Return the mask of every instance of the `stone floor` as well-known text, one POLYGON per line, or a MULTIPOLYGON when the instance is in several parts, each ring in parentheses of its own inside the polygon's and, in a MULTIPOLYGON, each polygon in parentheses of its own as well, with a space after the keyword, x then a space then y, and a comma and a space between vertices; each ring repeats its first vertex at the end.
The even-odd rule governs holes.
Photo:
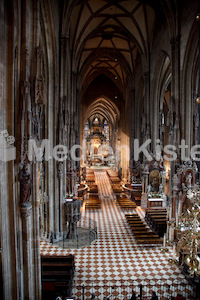
MULTIPOLYGON (((168 252, 164 253, 160 252, 160 247, 137 245, 125 218, 125 214, 117 204, 106 172, 95 172, 95 177, 98 188, 101 201, 101 210, 91 211, 85 211, 83 205, 82 213, 84 217, 92 219, 97 222, 98 234, 98 239, 92 245, 79 249, 63 249, 49 243, 41 241, 41 255, 63 255, 71 253, 75 256, 75 283, 76 287, 73 292, 77 299, 81 299, 82 290, 81 286, 85 285, 86 300, 91 298, 91 293, 95 293, 98 299, 103 299, 104 296, 110 295, 109 299, 129 299, 132 288, 135 288, 138 294, 140 283, 148 285, 167 283, 168 287, 173 284, 184 284, 187 282, 180 269, 176 266, 170 264, 168 260, 172 257, 172 250, 170 247, 168 252), (129 289, 122 288, 119 292, 120 285, 129 289), (108 289, 114 287, 112 291, 108 289)), ((159 299, 167 299, 167 287, 162 293, 157 287, 156 291, 161 298, 159 299)), ((184 292, 189 300, 191 293, 189 286, 184 292)), ((143 299, 150 299, 150 290, 143 299)), ((176 297, 177 291, 175 287, 172 294, 176 297)), ((142 209, 138 212, 142 217, 142 209)))

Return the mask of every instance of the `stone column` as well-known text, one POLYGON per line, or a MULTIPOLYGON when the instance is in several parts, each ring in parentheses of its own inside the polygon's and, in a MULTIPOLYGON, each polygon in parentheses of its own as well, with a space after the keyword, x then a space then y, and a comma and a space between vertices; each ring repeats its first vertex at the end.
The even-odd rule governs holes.
POLYGON ((166 239, 169 240, 169 226, 170 212, 170 206, 167 206, 167 226, 166 235, 166 239))
POLYGON ((67 238, 72 239, 76 239, 77 237, 77 223, 80 219, 81 215, 81 209, 82 201, 78 200, 74 200, 71 202, 65 202, 65 209, 66 219, 68 223, 68 229, 67 238))
POLYGON ((63 197, 63 162, 58 162, 57 167, 57 172, 59 183, 59 229, 60 237, 62 232, 63 231, 62 224, 62 217, 63 213, 62 213, 63 197))
POLYGON ((48 220, 47 216, 48 212, 48 195, 47 197, 46 192, 44 192, 43 199, 44 216, 44 233, 47 238, 48 236, 48 220))
POLYGON ((32 263, 31 242, 31 231, 32 227, 31 225, 32 205, 29 203, 25 203, 20 205, 21 216, 22 220, 22 234, 23 254, 23 268, 24 288, 24 300, 29 300, 33 299, 33 293, 32 286, 33 288, 32 277, 32 263))
POLYGON ((40 201, 38 193, 39 192, 38 181, 38 164, 39 163, 35 162, 32 167, 33 188, 32 191, 32 202, 33 206, 32 213, 33 217, 32 222, 32 245, 33 251, 32 251, 34 267, 33 272, 34 272, 33 277, 34 287, 35 289, 33 293, 33 297, 37 299, 41 299, 41 272, 40 251, 40 232, 39 215, 39 211, 40 201))
POLYGON ((148 180, 149 172, 143 172, 142 175, 142 189, 141 204, 141 208, 147 208, 148 204, 148 198, 147 194, 148 180))
POLYGON ((136 125, 134 116, 135 102, 135 91, 134 89, 130 91, 130 162, 129 166, 131 175, 133 171, 133 161, 134 143, 135 131, 136 125))
POLYGON ((145 171, 147 172, 142 172, 143 183, 142 184, 142 193, 147 193, 148 182, 149 172, 145 171))
MULTIPOLYGON (((150 106, 150 72, 148 71, 145 73, 144 74, 145 91, 145 96, 146 112, 145 110, 146 118, 146 127, 145 140, 142 142, 144 142, 151 137, 151 133, 150 120, 150 113, 151 115, 150 106)), ((148 145, 148 150, 150 150, 148 145)))
POLYGON ((40 184, 39 193, 41 193, 37 196, 39 196, 40 206, 40 235, 43 236, 45 231, 44 220, 44 196, 43 198, 44 192, 44 167, 42 161, 40 164, 40 184))
POLYGON ((177 147, 180 141, 180 91, 180 36, 178 33, 176 36, 172 37, 170 41, 171 45, 171 57, 172 57, 171 61, 172 71, 171 92, 171 100, 174 107, 174 110, 176 114, 175 125, 174 129, 175 131, 175 144, 177 147))

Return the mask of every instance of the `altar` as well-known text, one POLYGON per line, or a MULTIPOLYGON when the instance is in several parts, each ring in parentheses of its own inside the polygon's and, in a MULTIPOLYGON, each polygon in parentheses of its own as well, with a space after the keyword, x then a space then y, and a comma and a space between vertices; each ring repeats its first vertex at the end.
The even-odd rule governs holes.
POLYGON ((142 172, 142 188, 141 207, 144 208, 164 208, 166 207, 166 203, 167 197, 165 192, 166 176, 166 171, 162 161, 158 162, 155 158, 153 161, 147 163, 142 172))
POLYGON ((166 207, 166 201, 162 198, 148 198, 148 208, 160 208, 158 207, 162 208, 166 207))

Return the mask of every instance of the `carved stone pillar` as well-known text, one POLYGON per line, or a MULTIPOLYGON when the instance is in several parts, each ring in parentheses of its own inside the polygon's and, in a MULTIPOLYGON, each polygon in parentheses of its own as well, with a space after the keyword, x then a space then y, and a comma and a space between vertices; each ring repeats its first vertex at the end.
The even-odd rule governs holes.
POLYGON ((44 226, 45 228, 44 222, 45 224, 44 219, 44 203, 43 199, 44 189, 44 166, 42 162, 40 165, 40 180, 39 195, 38 194, 40 205, 40 234, 41 236, 44 235, 44 226))
MULTIPOLYGON (((144 142, 151 137, 150 118, 152 121, 153 117, 149 115, 151 115, 150 104, 150 72, 148 71, 144 73, 145 92, 145 103, 146 107, 145 111, 146 117, 146 133, 145 137, 144 142)), ((150 146, 146 147, 149 148, 149 147, 150 146)))
POLYGON ((61 51, 60 62, 60 93, 61 91, 60 97, 62 97, 65 93, 65 89, 64 91, 66 84, 66 76, 68 75, 67 73, 66 66, 67 46, 67 42, 69 38, 69 37, 65 35, 61 35, 60 38, 61 51))
POLYGON ((21 124, 21 162, 23 162, 27 159, 28 147, 28 141, 31 136, 32 132, 32 114, 31 109, 30 90, 30 82, 28 81, 24 81, 21 86, 22 109, 21 124))
POLYGON ((67 238, 70 239, 76 239, 77 237, 78 232, 77 231, 77 223, 80 219, 81 215, 81 209, 82 201, 78 200, 74 200, 70 202, 65 202, 65 209, 66 219, 68 223, 68 229, 67 238))
POLYGON ((171 57, 172 57, 171 61, 172 71, 171 92, 171 100, 173 103, 173 109, 176 114, 175 127, 175 134, 174 132, 175 138, 175 146, 177 147, 180 142, 180 92, 180 34, 176 36, 172 37, 170 41, 171 47, 171 57))
POLYGON ((61 234, 62 230, 63 232, 62 223, 62 212, 63 196, 63 162, 58 162, 57 165, 57 172, 59 183, 59 233, 61 234))
POLYGON ((33 288, 32 279, 33 281, 32 274, 32 264, 31 243, 31 223, 32 205, 29 203, 25 203, 20 205, 21 216, 22 220, 22 234, 23 254, 23 268, 24 288, 24 300, 29 300, 33 299, 33 293, 32 286, 33 288))
POLYGON ((43 197, 43 205, 44 221, 44 233, 47 237, 48 233, 47 235, 48 231, 48 216, 47 218, 48 210, 48 195, 47 197, 46 192, 44 192, 43 197))
POLYGON ((130 90, 130 162, 129 166, 131 174, 133 171, 133 161, 134 143, 135 131, 136 125, 136 121, 134 117, 135 101, 135 91, 134 88, 131 92, 130 90))
POLYGON ((34 295, 32 279, 33 274, 32 263, 32 234, 32 206, 30 201, 31 195, 32 181, 30 173, 30 165, 25 161, 23 165, 20 165, 20 169, 18 177, 20 184, 20 208, 22 224, 22 237, 23 259, 23 266, 24 288, 24 299, 26 300, 33 299, 34 295))
POLYGON ((148 180, 149 172, 145 171, 147 172, 143 172, 142 175, 142 189, 141 204, 141 208, 147 208, 148 204, 147 190, 148 184, 148 180))
POLYGON ((38 299, 41 299, 41 270, 40 249, 40 235, 39 214, 39 208, 40 204, 38 192, 39 192, 38 181, 38 163, 35 162, 32 166, 32 184, 33 182, 32 189, 32 207, 33 205, 32 214, 33 218, 32 219, 32 244, 31 242, 32 250, 32 254, 34 257, 34 273, 33 275, 35 280, 34 281, 34 289, 35 289, 34 293, 34 297, 38 299))

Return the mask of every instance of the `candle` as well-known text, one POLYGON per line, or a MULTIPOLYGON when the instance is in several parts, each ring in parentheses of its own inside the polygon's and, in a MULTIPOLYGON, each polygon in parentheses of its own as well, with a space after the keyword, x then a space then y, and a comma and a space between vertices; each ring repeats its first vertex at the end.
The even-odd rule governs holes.
POLYGON ((197 232, 197 215, 195 213, 194 220, 194 231, 197 232))
POLYGON ((172 238, 171 231, 171 225, 169 228, 169 240, 170 242, 172 238))
POLYGON ((166 246, 166 234, 164 234, 163 241, 163 248, 167 247, 166 246))
POLYGON ((173 248, 173 259, 175 259, 176 253, 176 245, 174 243, 173 248))

